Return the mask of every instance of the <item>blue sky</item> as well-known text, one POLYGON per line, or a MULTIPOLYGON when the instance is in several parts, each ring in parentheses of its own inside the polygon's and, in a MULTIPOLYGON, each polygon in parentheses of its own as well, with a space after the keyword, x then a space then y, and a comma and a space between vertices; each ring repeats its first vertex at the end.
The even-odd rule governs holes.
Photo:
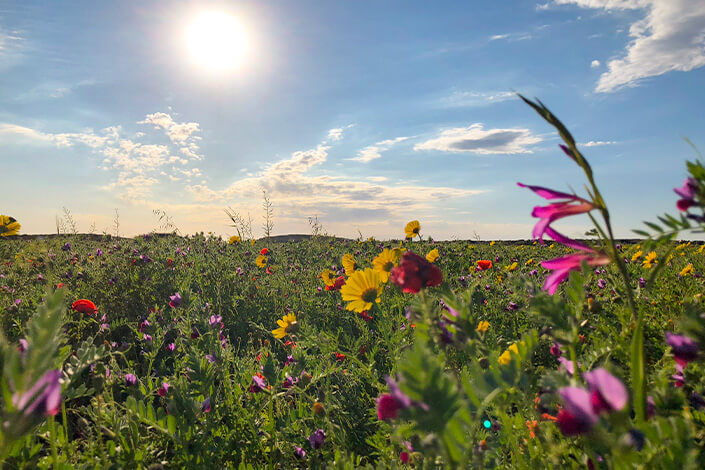
MULTIPOLYGON (((583 182, 578 168, 558 150, 555 132, 512 94, 512 90, 540 99, 568 125, 590 160, 621 237, 660 212, 675 212, 675 188, 685 177, 684 161, 696 156, 681 137, 687 136, 702 150, 705 120, 705 3, 694 0, 618 0, 478 1, 283 1, 4 2, 0 8, 0 169, 4 184, 1 212, 18 218, 25 233, 54 233, 56 215, 68 207, 82 230, 110 231, 115 208, 119 209, 122 234, 144 233, 159 227, 153 209, 165 210, 184 234, 199 231, 231 234, 223 209, 228 206, 253 217, 256 235, 261 235, 261 189, 266 189, 275 207, 275 233, 307 233, 307 216, 317 216, 328 232, 343 236, 401 237, 406 221, 420 219, 423 234, 439 238, 529 238, 532 225, 531 208, 542 201, 516 186, 516 181, 581 192, 583 182), (190 49, 189 25, 204 12, 219 12, 241 25, 245 42, 231 45, 244 52, 239 65, 223 71, 199 62, 190 49)), ((580 235, 588 226, 588 219, 574 218, 559 225, 567 235, 580 235)))

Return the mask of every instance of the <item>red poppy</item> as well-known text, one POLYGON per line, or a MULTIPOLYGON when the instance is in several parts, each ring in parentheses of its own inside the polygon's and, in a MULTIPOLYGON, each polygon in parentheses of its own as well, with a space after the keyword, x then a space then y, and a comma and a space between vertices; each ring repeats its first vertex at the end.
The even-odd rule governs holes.
POLYGON ((337 361, 342 362, 346 359, 346 355, 342 353, 337 353, 336 351, 335 356, 337 361))
POLYGON ((65 284, 61 282, 56 285, 56 289, 64 288, 65 284))
POLYGON ((272 271, 271 267, 268 266, 266 269, 266 273, 269 274, 273 274, 273 269, 272 271))
POLYGON ((261 255, 266 256, 269 252, 268 248, 263 248, 260 252, 261 255))
POLYGON ((360 317, 366 322, 367 322, 373 319, 372 318, 371 315, 369 315, 368 311, 364 311, 359 313, 360 317))
POLYGON ((424 287, 429 287, 441 285, 442 280, 442 273, 439 268, 424 258, 410 251, 403 254, 399 266, 392 269, 390 278, 392 282, 400 286, 405 293, 417 293, 424 287))
POLYGON ((92 301, 85 299, 81 299, 75 301, 72 305, 72 309, 77 311, 83 313, 90 315, 97 313, 97 309, 95 305, 92 301))
POLYGON ((489 260, 478 260, 477 263, 477 270, 481 271, 489 269, 491 269, 493 265, 491 261, 489 260))
POLYGON ((340 290, 343 285, 345 285, 346 281, 344 276, 339 276, 341 277, 336 278, 333 285, 328 285, 324 288, 328 291, 336 291, 340 290))

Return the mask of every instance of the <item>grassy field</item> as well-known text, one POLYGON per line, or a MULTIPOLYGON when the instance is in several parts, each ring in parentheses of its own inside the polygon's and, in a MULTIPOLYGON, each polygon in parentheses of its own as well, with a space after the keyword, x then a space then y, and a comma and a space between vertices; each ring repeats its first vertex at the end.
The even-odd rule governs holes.
MULTIPOLYGON (((555 408, 555 399, 540 395, 570 379, 551 350, 561 328, 560 308, 579 309, 580 324, 562 326, 578 335, 572 352, 583 372, 603 362, 628 385, 630 331, 634 328, 614 266, 589 270, 552 298, 539 291, 548 272, 538 262, 567 253, 563 245, 514 242, 349 241, 319 237, 293 242, 227 242, 214 237, 149 236, 124 239, 77 236, 0 240, 0 303, 7 348, 17 349, 21 339, 30 339, 25 356, 34 348, 64 374, 61 407, 56 416, 28 423, 26 433, 13 442, 6 429, 4 456, 8 468, 62 467, 97 468, 255 467, 288 468, 416 465, 421 467, 446 466, 458 453, 460 462, 482 466, 558 465, 584 467, 585 459, 566 447, 555 424, 540 417, 555 408), (339 290, 327 290, 320 273, 328 269, 333 279, 344 274, 341 257, 352 254, 358 270, 373 267, 373 261, 382 251, 401 247, 424 256, 435 248, 443 284, 407 294, 392 282, 383 283, 378 303, 363 312, 348 311, 339 290), (523 338, 522 347, 501 394, 481 408, 469 403, 459 429, 454 429, 464 387, 482 389, 473 374, 493 370, 487 363, 504 364, 502 353, 523 338), (404 377, 406 395, 426 398, 400 419, 380 419, 379 397, 388 390, 387 377, 404 377), (297 325, 276 339, 277 320, 293 312, 297 325), (91 300, 97 311, 74 304, 79 299, 91 300), (479 259, 492 262, 486 270, 478 268, 479 259)), ((703 245, 684 243, 644 264, 647 255, 635 244, 619 246, 634 284, 638 306, 646 311, 645 343, 650 385, 665 420, 674 414, 690 392, 702 391, 702 375, 679 388, 668 385, 673 362, 664 339, 664 330, 674 330, 685 311, 698 303, 703 291, 703 245), (662 268, 660 280, 650 287, 638 284, 658 267, 662 268)), ((700 434, 692 428, 683 455, 702 442, 702 415, 695 415, 700 434)), ((660 442, 652 441, 639 459, 660 459, 660 442)), ((30 356, 23 364, 30 368, 39 358, 30 356)))

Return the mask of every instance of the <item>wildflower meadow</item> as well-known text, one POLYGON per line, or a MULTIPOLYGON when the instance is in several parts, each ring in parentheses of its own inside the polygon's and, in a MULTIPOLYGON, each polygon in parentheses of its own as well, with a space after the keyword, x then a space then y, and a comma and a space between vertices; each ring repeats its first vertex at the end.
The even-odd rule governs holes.
POLYGON ((638 241, 615 240, 608 202, 599 190, 599 178, 567 129, 541 102, 521 98, 561 136, 555 159, 570 159, 586 184, 574 192, 550 180, 517 182, 536 206, 521 201, 537 220, 524 242, 435 241, 420 219, 398 228, 399 240, 343 239, 314 234, 308 240, 280 242, 239 233, 226 240, 212 235, 147 234, 133 238, 66 235, 21 239, 21 214, 0 216, 0 369, 0 462, 4 468, 566 468, 613 469, 632 468, 705 469, 705 381, 702 349, 705 344, 705 244, 688 240, 705 226, 705 166, 698 160, 686 164, 683 183, 674 180, 673 215, 661 215, 635 231, 638 241), (560 233, 561 218, 589 216, 595 229, 576 241, 560 233))

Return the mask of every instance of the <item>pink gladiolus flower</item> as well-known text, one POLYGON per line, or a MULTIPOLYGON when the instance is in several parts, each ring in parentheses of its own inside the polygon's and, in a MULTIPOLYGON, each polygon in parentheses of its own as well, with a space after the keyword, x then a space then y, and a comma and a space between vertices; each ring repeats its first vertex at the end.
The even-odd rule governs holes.
POLYGON ((687 211, 691 207, 697 204, 695 198, 698 188, 698 184, 696 179, 689 177, 684 181, 683 186, 678 188, 674 188, 674 192, 679 195, 681 199, 677 201, 677 208, 681 211, 687 211))
POLYGON ((543 261, 539 264, 545 268, 553 271, 546 279, 542 288, 547 291, 552 296, 557 289, 559 284, 568 277, 571 271, 577 271, 581 269, 582 262, 586 262, 591 267, 607 265, 611 260, 606 254, 596 251, 588 246, 564 236, 547 226, 545 232, 552 238, 559 243, 569 247, 583 251, 583 253, 575 253, 554 259, 543 261))
POLYGON ((569 216, 588 212, 597 207, 591 202, 577 196, 538 186, 525 185, 521 183, 516 183, 521 187, 528 188, 540 196, 548 200, 557 199, 567 199, 567 200, 550 204, 547 206, 535 206, 532 212, 532 216, 540 219, 532 231, 532 236, 543 244, 543 236, 547 231, 549 224, 556 220, 569 216))

